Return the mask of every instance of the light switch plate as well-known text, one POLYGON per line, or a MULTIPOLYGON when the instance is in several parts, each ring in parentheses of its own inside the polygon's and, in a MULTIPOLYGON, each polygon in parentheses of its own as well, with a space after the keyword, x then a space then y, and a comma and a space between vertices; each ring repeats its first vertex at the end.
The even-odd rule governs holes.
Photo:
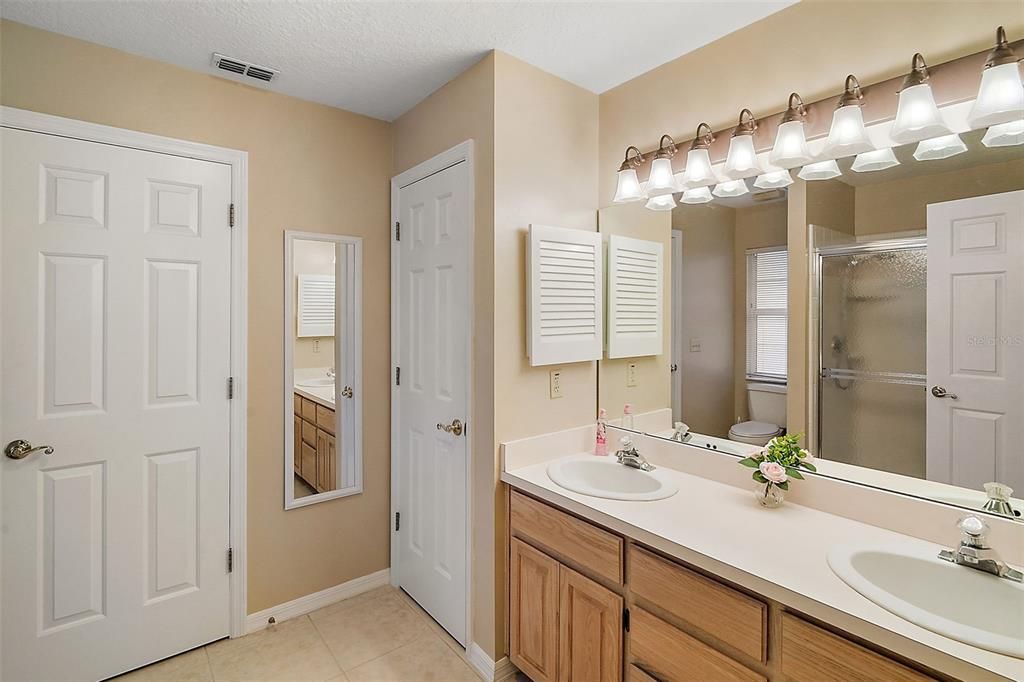
POLYGON ((318 339, 314 339, 313 342, 313 353, 319 353, 320 351, 320 340, 318 339))
POLYGON ((700 338, 691 338, 689 341, 689 352, 702 352, 702 343, 700 338))
POLYGON ((553 399, 562 397, 561 379, 561 370, 552 370, 549 375, 550 381, 550 398, 553 399))
POLYGON ((627 387, 637 387, 637 364, 633 362, 627 364, 626 383, 627 387))

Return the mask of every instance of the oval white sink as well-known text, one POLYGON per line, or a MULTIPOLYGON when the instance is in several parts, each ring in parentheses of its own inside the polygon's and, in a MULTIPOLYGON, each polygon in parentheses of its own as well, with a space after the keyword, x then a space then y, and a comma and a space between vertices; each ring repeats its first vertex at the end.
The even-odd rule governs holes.
POLYGON ((840 578, 858 592, 883 608, 908 621, 946 637, 987 650, 1024 659, 1024 585, 931 556, 922 550, 854 547, 834 547, 828 554, 828 564, 840 578))
POLYGON ((657 468, 650 473, 619 464, 614 457, 582 456, 583 457, 557 460, 549 465, 547 471, 549 478, 559 486, 575 492, 596 497, 620 500, 641 501, 650 501, 664 499, 670 497, 678 491, 678 486, 657 468))
POLYGON ((314 378, 302 380, 296 383, 301 387, 326 387, 334 385, 334 379, 330 377, 324 377, 320 378, 314 378))

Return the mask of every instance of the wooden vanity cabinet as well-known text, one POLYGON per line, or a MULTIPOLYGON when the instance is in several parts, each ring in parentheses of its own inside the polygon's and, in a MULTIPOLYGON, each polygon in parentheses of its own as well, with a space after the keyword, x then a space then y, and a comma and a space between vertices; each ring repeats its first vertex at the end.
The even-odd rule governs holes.
POLYGON ((335 490, 337 486, 336 430, 335 411, 295 393, 294 398, 294 426, 295 430, 294 445, 295 472, 319 493, 335 490))

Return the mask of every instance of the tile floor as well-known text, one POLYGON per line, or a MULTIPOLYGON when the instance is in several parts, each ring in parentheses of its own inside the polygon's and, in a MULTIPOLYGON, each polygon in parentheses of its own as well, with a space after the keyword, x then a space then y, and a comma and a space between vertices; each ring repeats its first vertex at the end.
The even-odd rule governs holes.
POLYGON ((118 677, 119 682, 180 681, 224 682, 242 680, 368 682, 479 682, 480 678, 466 662, 464 650, 414 602, 400 590, 386 586, 235 640, 222 640, 118 677))

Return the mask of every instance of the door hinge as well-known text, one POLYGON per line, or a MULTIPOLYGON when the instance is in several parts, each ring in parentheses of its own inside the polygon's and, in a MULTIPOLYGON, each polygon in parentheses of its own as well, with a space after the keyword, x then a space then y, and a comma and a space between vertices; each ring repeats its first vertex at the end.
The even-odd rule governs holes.
POLYGON ((395 384, 396 386, 400 386, 400 367, 396 367, 395 372, 395 384))
POLYGON ((396 512, 395 515, 395 531, 399 531, 400 529, 400 512, 396 512))
POLYGON ((396 221, 395 224, 395 237, 396 241, 400 241, 400 222, 396 221))
POLYGON ((233 377, 229 377, 227 381, 227 396, 229 400, 234 398, 234 381, 233 377))
POLYGON ((227 570, 230 574, 233 570, 233 549, 229 547, 227 551, 227 570))
POLYGON ((229 206, 229 227, 235 227, 235 206, 232 202, 229 206))
POLYGON ((627 633, 630 629, 630 612, 627 607, 623 612, 623 623, 624 629, 627 633))

